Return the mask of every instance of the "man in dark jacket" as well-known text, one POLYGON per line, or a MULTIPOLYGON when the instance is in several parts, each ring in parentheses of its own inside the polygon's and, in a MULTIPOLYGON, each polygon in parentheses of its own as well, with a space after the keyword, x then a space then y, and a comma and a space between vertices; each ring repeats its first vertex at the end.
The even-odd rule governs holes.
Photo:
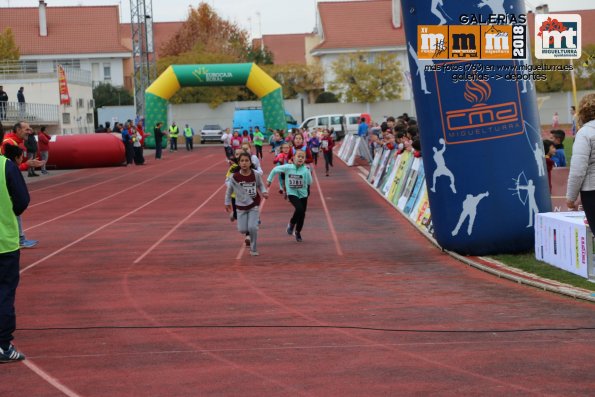
MULTIPOLYGON (((32 160, 36 158, 38 150, 38 145, 37 141, 35 137, 35 132, 30 133, 27 138, 24 144, 27 151, 27 159, 32 160)), ((35 166, 28 166, 28 177, 35 177, 40 175, 35 172, 35 166)))
POLYGON ((24 87, 20 87, 17 93, 17 98, 19 105, 19 114, 21 119, 24 118, 25 114, 25 104, 24 87))
POLYGON ((0 86, 0 120, 5 120, 6 118, 6 111, 7 107, 8 97, 7 93, 3 90, 3 86, 0 86))

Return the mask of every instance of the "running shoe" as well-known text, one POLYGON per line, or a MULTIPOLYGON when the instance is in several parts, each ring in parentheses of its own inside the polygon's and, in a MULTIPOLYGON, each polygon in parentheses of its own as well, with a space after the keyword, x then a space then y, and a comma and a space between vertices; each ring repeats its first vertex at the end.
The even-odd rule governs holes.
POLYGON ((250 255, 253 256, 258 256, 259 254, 259 252, 257 251, 250 251, 250 255))
POLYGON ((251 239, 249 235, 246 236, 244 241, 246 246, 249 247, 250 247, 251 241, 251 239))
POLYGON ((25 240, 20 241, 20 247, 23 248, 31 248, 37 245, 38 244, 38 240, 29 240, 25 239, 25 240))
POLYGON ((291 224, 288 224, 286 231, 288 235, 292 235, 293 234, 295 225, 294 225, 290 223, 291 224))
POLYGON ((301 233, 296 231, 295 233, 295 237, 297 242, 302 242, 302 240, 301 233))
POLYGON ((25 355, 17 351, 12 344, 11 344, 8 349, 4 350, 0 347, 0 363, 9 363, 14 362, 21 361, 25 359, 25 355))

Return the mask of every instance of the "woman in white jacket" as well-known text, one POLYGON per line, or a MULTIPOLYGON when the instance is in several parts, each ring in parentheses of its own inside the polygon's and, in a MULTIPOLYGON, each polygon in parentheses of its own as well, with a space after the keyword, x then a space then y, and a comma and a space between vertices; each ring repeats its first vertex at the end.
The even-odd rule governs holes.
POLYGON ((576 209, 578 196, 580 191, 581 201, 587 220, 592 227, 595 227, 595 94, 589 94, 582 98, 579 104, 578 117, 578 122, 582 126, 576 135, 574 143, 566 194, 567 202, 568 209, 576 209))

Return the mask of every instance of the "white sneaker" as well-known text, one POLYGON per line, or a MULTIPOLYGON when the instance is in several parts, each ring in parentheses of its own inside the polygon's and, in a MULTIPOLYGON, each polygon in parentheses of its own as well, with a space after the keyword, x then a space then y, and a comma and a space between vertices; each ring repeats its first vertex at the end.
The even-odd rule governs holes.
POLYGON ((250 251, 250 255, 253 256, 258 256, 259 254, 259 252, 257 251, 250 251))

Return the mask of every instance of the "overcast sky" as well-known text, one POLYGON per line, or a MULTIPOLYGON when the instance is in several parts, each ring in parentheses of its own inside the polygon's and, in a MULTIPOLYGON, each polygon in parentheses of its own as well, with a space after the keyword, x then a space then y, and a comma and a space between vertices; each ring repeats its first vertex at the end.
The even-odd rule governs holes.
MULTIPOLYGON (((304 33, 313 31, 315 23, 316 0, 204 0, 213 7, 221 17, 238 23, 255 37, 259 37, 261 33, 266 34, 297 33, 304 33)), ((197 7, 201 0, 152 0, 154 21, 158 22, 173 21, 182 21, 186 19, 189 6, 197 7)), ((124 22, 130 21, 130 0, 45 0, 49 7, 56 6, 99 5, 121 5, 121 17, 124 22)), ((548 3, 551 12, 568 10, 587 9, 595 9, 595 0, 526 0, 527 8, 533 8, 541 4, 548 3)), ((22 7, 35 6, 39 5, 39 0, 0 0, 0 7, 22 7)))

